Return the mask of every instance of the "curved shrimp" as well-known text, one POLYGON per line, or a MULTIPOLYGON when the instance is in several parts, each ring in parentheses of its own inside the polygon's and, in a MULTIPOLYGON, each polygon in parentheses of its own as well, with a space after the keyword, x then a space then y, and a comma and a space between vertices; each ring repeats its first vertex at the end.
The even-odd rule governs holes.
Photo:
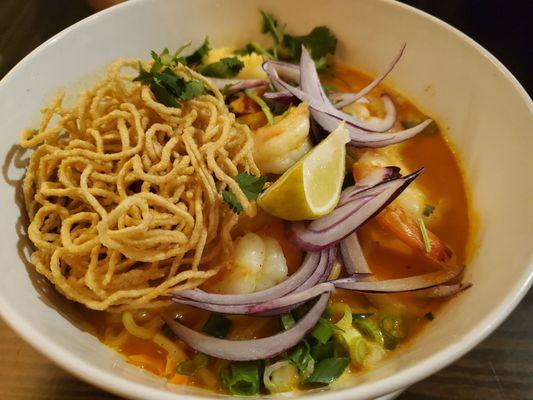
POLYGON ((290 109, 287 114, 283 116, 272 125, 266 125, 256 130, 254 137, 254 160, 262 173, 268 173, 281 174, 287 170, 308 152, 312 146, 309 136, 310 123, 309 120, 309 111, 307 103, 301 103, 296 107, 290 109))
MULTIPOLYGON (((375 217, 377 222, 409 247, 421 251, 431 259, 439 263, 446 263, 451 260, 453 254, 450 248, 437 236, 428 229, 427 233, 430 245, 430 252, 426 251, 424 240, 417 219, 422 216, 426 201, 425 193, 415 184, 410 184, 398 198, 375 217)), ((356 180, 368 175, 374 169, 390 165, 395 165, 406 171, 396 147, 387 147, 389 148, 367 150, 353 166, 353 173, 356 180)))
POLYGON ((288 269, 286 260, 282 249, 278 241, 268 236, 263 237, 253 233, 248 233, 237 240, 233 257, 231 262, 232 268, 225 272, 221 280, 215 283, 211 289, 221 293, 236 294, 244 294, 266 289, 272 287, 286 279, 288 274, 288 269))

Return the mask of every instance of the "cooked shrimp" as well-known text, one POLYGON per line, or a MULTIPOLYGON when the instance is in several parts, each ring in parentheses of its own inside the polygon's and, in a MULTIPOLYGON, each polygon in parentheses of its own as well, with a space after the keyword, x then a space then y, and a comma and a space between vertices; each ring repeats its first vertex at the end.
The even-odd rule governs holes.
MULTIPOLYGON (((427 230, 431 250, 426 252, 424 240, 417 219, 422 217, 426 202, 426 197, 421 188, 413 182, 398 198, 374 218, 383 227, 388 230, 400 240, 411 248, 420 250, 430 258, 440 263, 445 263, 449 261, 453 254, 450 248, 439 238, 429 230, 427 230)), ((396 164, 405 173, 405 167, 402 162, 397 147, 392 146, 382 149, 367 150, 353 166, 354 179, 360 179, 369 174, 373 169, 396 164)))
POLYGON ((262 173, 270 173, 281 174, 287 170, 308 152, 312 146, 309 136, 310 123, 309 122, 309 111, 307 103, 300 103, 297 107, 290 109, 287 114, 276 120, 275 124, 263 126, 256 131, 254 137, 255 146, 254 149, 254 160, 262 173))
POLYGON ((286 279, 288 274, 287 264, 281 247, 277 241, 270 237, 262 237, 254 233, 248 233, 236 241, 235 249, 231 263, 232 267, 223 277, 220 281, 214 284, 213 289, 221 293, 236 294, 244 294, 266 289, 276 285, 286 279))

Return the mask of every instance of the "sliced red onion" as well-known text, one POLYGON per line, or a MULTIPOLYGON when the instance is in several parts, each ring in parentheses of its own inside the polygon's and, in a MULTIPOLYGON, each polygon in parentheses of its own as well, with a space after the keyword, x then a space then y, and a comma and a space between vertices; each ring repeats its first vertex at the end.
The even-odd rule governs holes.
POLYGON ((358 193, 371 187, 384 182, 396 179, 401 178, 400 168, 395 166, 388 166, 386 167, 379 168, 373 171, 362 179, 357 181, 355 185, 345 188, 341 193, 337 207, 338 207, 346 203, 354 197, 358 193))
POLYGON ((320 260, 318 265, 315 270, 310 277, 297 288, 293 292, 297 292, 305 290, 314 286, 319 283, 322 277, 330 265, 329 248, 320 252, 320 260))
POLYGON ((231 94, 236 93, 242 91, 246 89, 254 88, 268 85, 268 81, 264 80, 254 79, 249 79, 245 80, 239 79, 232 79, 214 78, 210 77, 209 80, 212 84, 220 90, 225 89, 225 94, 231 94))
POLYGON ((357 232, 353 232, 340 242, 340 248, 345 268, 349 274, 370 274, 371 272, 361 247, 358 237, 357 232))
POLYGON ((382 133, 392 127, 396 117, 394 104, 388 95, 381 96, 388 115, 379 122, 365 122, 336 109, 327 98, 322 88, 313 62, 307 50, 303 47, 300 67, 301 71, 300 83, 302 90, 292 86, 280 79, 275 69, 266 64, 265 69, 269 76, 272 84, 278 91, 287 91, 291 93, 302 101, 307 101, 310 107, 313 118, 328 132, 333 131, 341 121, 346 121, 351 137, 351 144, 361 147, 382 147, 409 139, 424 130, 432 121, 429 119, 410 129, 392 133, 382 133))
POLYGON ((333 291, 334 287, 332 283, 325 282, 300 291, 296 291, 285 296, 260 303, 253 304, 233 305, 224 305, 199 302, 176 297, 172 299, 175 303, 186 305, 205 310, 222 314, 243 315, 265 314, 272 315, 277 315, 286 313, 288 308, 293 308, 323 293, 333 291))
POLYGON ((327 266, 324 272, 319 281, 320 282, 324 282, 328 281, 330 275, 334 265, 336 258, 337 252, 337 248, 334 246, 327 249, 328 253, 328 261, 327 266))
POLYGON ((306 315, 295 324, 292 328, 272 336, 266 338, 247 340, 227 340, 205 335, 195 331, 168 317, 164 317, 165 321, 177 337, 194 349, 207 355, 227 360, 236 361, 244 361, 259 360, 271 358, 285 351, 299 343, 305 336, 316 324, 319 320, 327 306, 330 295, 329 293, 322 294, 317 302, 306 315))
POLYGON ((300 102, 300 100, 296 97, 290 93, 286 91, 282 91, 284 92, 267 92, 263 94, 263 98, 269 101, 271 101, 277 103, 286 105, 289 104, 295 104, 300 102))
POLYGON ((357 94, 346 92, 336 92, 334 93, 329 93, 328 96, 329 100, 331 101, 335 108, 340 109, 352 103, 370 104, 370 101, 365 97, 360 98, 353 101, 351 101, 352 97, 357 94))
POLYGON ((330 214, 315 220, 307 224, 303 221, 297 221, 290 224, 291 241, 307 251, 317 251, 331 246, 340 241, 354 231, 360 226, 379 212, 391 202, 421 173, 422 168, 412 174, 404 177, 384 182, 357 193, 347 202, 333 210, 330 214))
POLYGON ((406 47, 406 43, 403 43, 398 53, 391 62, 382 74, 377 77, 367 86, 356 93, 350 93, 351 96, 347 95, 340 101, 334 104, 336 108, 342 108, 360 99, 369 93, 380 84, 393 69, 398 62, 402 56, 406 47))
POLYGON ((411 295, 415 297, 426 298, 441 298, 450 297, 459 293, 471 287, 472 283, 463 282, 458 284, 448 285, 440 285, 425 289, 418 290, 411 293, 411 295))
POLYGON ((377 293, 387 293, 408 292, 432 287, 446 283, 459 276, 464 270, 464 266, 457 266, 457 267, 436 272, 430 273, 404 278, 385 280, 374 280, 373 278, 356 276, 330 281, 338 288, 362 292, 377 293))
POLYGON ((300 82, 300 68, 298 64, 296 64, 275 60, 270 59, 263 64, 263 68, 265 68, 265 63, 267 63, 272 68, 274 68, 280 77, 287 81, 298 83, 300 82))
POLYGON ((199 289, 193 289, 175 292, 174 295, 199 302, 206 303, 226 305, 236 305, 258 303, 281 297, 297 289, 309 279, 318 267, 321 260, 321 252, 308 252, 300 268, 283 282, 271 288, 256 292, 247 294, 212 294, 199 289))

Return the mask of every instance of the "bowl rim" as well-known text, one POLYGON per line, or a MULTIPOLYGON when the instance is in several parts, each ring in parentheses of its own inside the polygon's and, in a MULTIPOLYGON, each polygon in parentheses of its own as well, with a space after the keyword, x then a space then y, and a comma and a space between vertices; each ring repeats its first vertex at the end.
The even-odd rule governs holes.
MULTIPOLYGON (((327 400, 347 400, 351 398, 351 392, 357 390, 360 397, 374 398, 403 389, 439 371, 463 356, 488 336, 505 320, 527 293, 533 284, 533 259, 530 257, 528 268, 500 304, 495 308, 476 326, 471 329, 462 339, 416 364, 377 381, 335 390, 310 393, 305 396, 309 398, 327 400)), ((108 372, 88 364, 65 349, 57 342, 51 339, 32 327, 31 322, 17 314, 15 310, 8 306, 0 292, 0 315, 7 325, 35 349, 64 370, 81 380, 114 394, 134 399, 189 400, 202 398, 195 394, 178 393, 168 390, 151 387, 108 372)), ((395 7, 429 20, 443 28, 465 43, 480 55, 487 58, 505 77, 525 102, 533 115, 533 101, 519 82, 501 62, 481 45, 465 34, 442 20, 412 6, 393 0, 376 0, 390 6, 395 7)), ((129 0, 89 16, 64 29, 37 47, 16 64, 0 81, 0 89, 17 75, 19 69, 31 59, 42 52, 52 43, 68 35, 72 32, 106 15, 114 13, 120 9, 133 6, 142 2, 156 2, 161 0, 129 0)))

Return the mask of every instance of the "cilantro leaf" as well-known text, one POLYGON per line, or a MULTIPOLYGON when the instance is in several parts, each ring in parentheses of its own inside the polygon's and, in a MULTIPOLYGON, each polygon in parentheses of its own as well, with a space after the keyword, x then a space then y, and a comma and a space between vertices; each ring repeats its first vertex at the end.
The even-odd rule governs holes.
POLYGON ((194 98, 205 93, 205 87, 202 81, 192 80, 188 82, 187 82, 181 95, 182 100, 189 100, 194 98))
MULTIPOLYGON (((237 174, 234 178, 245 195, 249 200, 253 200, 257 199, 262 190, 266 180, 262 177, 258 177, 244 172, 237 174)), ((237 198, 234 193, 228 190, 223 190, 221 194, 224 200, 230 207, 234 212, 238 214, 243 211, 243 206, 237 198)))
POLYGON ((262 17, 262 25, 261 32, 264 34, 270 34, 272 37, 276 45, 282 44, 283 36, 283 28, 280 28, 277 20, 273 16, 273 15, 264 11, 260 10, 262 17))
POLYGON ((199 68, 199 72, 205 76, 221 78, 231 78, 238 74, 242 69, 244 67, 244 63, 236 57, 225 57, 216 62, 209 64, 199 68))
POLYGON ((265 183, 265 177, 259 177, 243 172, 245 173, 240 173, 234 178, 241 188, 246 196, 249 200, 253 200, 257 199, 262 190, 265 183))
POLYGON ((198 65, 202 63, 204 59, 208 54, 211 49, 209 43, 208 37, 207 36, 204 40, 203 44, 191 54, 190 55, 185 57, 184 60, 187 66, 193 66, 198 65))
POLYGON ((328 27, 324 26, 320 26, 314 28, 308 35, 300 36, 284 35, 283 40, 283 46, 288 50, 290 57, 293 61, 299 60, 301 53, 301 49, 302 45, 306 46, 310 52, 313 59, 320 64, 325 64, 325 57, 329 54, 334 54, 337 46, 337 38, 332 33, 328 27))
POLYGON ((149 71, 145 70, 141 64, 139 64, 139 75, 132 80, 137 81, 144 85, 148 85, 158 102, 168 107, 174 107, 179 108, 181 100, 189 100, 205 92, 205 88, 202 82, 197 80, 184 81, 185 79, 177 75, 172 69, 183 60, 178 55, 190 44, 185 44, 171 55, 167 47, 159 54, 151 50, 151 55, 154 61, 149 71))
POLYGON ((233 192, 232 192, 228 190, 223 190, 221 193, 224 201, 229 205, 230 209, 236 213, 236 214, 240 214, 244 209, 242 205, 233 192))

